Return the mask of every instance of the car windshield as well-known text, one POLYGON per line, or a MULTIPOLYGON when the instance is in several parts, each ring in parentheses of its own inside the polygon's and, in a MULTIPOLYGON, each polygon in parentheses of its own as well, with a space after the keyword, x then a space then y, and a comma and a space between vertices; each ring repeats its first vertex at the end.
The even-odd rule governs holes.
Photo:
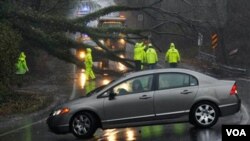
POLYGON ((103 89, 106 85, 101 85, 103 86, 98 87, 95 89, 86 94, 87 97, 93 95, 93 94, 98 92, 103 89))

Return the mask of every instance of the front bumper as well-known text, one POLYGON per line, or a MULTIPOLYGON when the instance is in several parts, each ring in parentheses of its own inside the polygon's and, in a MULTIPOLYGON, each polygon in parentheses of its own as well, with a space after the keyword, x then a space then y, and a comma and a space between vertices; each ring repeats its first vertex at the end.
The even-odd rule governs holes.
POLYGON ((47 123, 47 124, 51 132, 58 134, 65 134, 70 132, 69 124, 68 123, 70 122, 65 122, 65 117, 59 116, 50 116, 49 118, 48 116, 47 123))
POLYGON ((240 111, 241 105, 241 101, 238 97, 237 95, 237 102, 235 103, 225 105, 219 106, 221 112, 221 116, 225 116, 234 114, 240 111))

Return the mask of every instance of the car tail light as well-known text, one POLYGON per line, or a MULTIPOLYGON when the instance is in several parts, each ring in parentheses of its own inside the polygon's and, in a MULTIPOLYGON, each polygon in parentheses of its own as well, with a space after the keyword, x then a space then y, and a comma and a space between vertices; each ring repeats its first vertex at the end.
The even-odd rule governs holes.
POLYGON ((232 87, 230 93, 230 95, 234 95, 237 94, 237 87, 236 82, 232 87))

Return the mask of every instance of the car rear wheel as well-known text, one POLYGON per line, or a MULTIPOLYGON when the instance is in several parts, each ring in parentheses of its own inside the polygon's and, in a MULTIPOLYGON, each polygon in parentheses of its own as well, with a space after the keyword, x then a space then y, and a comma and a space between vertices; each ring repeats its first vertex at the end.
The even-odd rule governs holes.
POLYGON ((70 125, 71 131, 76 137, 84 139, 92 137, 95 132, 97 128, 96 119, 93 115, 92 115, 88 113, 83 112, 76 114, 72 119, 70 125))
POLYGON ((217 106, 212 103, 208 102, 202 102, 204 103, 200 103, 196 105, 195 105, 191 111, 191 123, 195 125, 197 127, 204 128, 208 128, 213 126, 217 122, 219 115, 219 111, 217 107, 217 106))

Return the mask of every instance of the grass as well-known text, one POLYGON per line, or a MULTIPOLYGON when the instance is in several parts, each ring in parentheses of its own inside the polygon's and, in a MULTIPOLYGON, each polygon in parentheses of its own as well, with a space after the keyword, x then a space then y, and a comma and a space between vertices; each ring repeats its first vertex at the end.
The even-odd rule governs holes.
POLYGON ((0 116, 3 116, 17 114, 26 114, 38 111, 44 107, 48 106, 48 104, 52 102, 52 98, 48 97, 48 96, 36 94, 24 93, 14 93, 9 95, 8 95, 4 98, 6 99, 5 102, 1 103, 0 106, 0 116))

